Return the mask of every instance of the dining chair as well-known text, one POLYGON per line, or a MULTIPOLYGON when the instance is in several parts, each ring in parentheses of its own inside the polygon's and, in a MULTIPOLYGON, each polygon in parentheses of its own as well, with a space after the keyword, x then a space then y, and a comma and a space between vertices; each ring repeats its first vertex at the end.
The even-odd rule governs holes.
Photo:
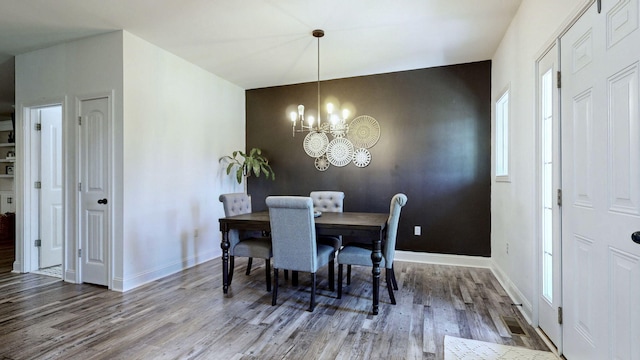
MULTIPOLYGON (((313 202, 314 211, 322 213, 323 212, 343 212, 344 196, 345 198, 344 192, 336 191, 311 191, 310 196, 313 202)), ((318 243, 333 246, 336 252, 340 249, 342 242, 342 236, 318 236, 318 243)))
MULTIPOLYGON (((402 206, 406 205, 407 199, 406 194, 398 193, 391 198, 389 216, 387 220, 385 235, 382 246, 382 259, 379 267, 385 267, 385 278, 388 291, 392 304, 396 304, 395 297, 393 291, 398 289, 393 266, 398 225, 402 206)), ((352 265, 373 267, 373 263, 371 257, 372 249, 369 244, 345 244, 338 253, 337 259, 338 263, 338 298, 340 299, 342 295, 342 287, 343 265, 352 265)))
MULTIPOLYGON (((233 277, 234 263, 235 256, 248 257, 246 275, 250 275, 253 257, 265 259, 265 269, 266 275, 267 291, 271 291, 271 272, 270 260, 272 256, 272 251, 271 240, 267 237, 262 236, 262 233, 257 231, 240 231, 236 229, 231 229, 228 234, 230 243, 229 252, 230 256, 228 282, 230 285, 233 277)), ((220 195, 219 200, 223 205, 224 211, 226 217, 244 214, 251 213, 251 196, 245 193, 230 193, 220 195)))
MULTIPOLYGON (((343 208, 345 193, 340 191, 313 191, 309 193, 313 202, 314 212, 324 213, 325 212, 343 212, 343 208)), ((337 254, 342 244, 342 236, 335 236, 321 235, 317 237, 317 242, 321 244, 332 246, 337 254)), ((331 267, 329 278, 334 279, 335 268, 331 267)), ((293 277, 293 284, 297 286, 297 276, 294 272, 293 277)), ((331 284, 330 290, 334 291, 335 285, 331 284)))
MULTIPOLYGON (((316 285, 317 280, 316 273, 319 268, 327 264, 330 270, 334 265, 335 251, 332 246, 317 243, 313 204, 311 197, 287 196, 270 196, 265 199, 269 212, 273 253, 273 279, 272 305, 276 305, 278 289, 278 270, 283 269, 310 273, 312 282, 309 311, 313 311, 316 305, 315 301, 316 285)), ((334 283, 336 279, 330 279, 330 284, 334 283)))

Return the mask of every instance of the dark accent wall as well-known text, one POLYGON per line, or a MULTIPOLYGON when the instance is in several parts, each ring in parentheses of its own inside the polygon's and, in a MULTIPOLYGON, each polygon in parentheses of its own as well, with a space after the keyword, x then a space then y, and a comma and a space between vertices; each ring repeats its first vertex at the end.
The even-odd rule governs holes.
POLYGON ((269 195, 308 195, 311 190, 340 190, 345 192, 345 211, 388 212, 390 199, 395 193, 402 192, 408 196, 407 205, 402 209, 396 249, 414 251, 465 255, 490 256, 490 221, 491 61, 464 64, 335 80, 321 82, 321 102, 331 97, 353 104, 356 108, 354 116, 367 115, 374 117, 380 123, 381 135, 377 144, 370 149, 372 159, 369 167, 359 168, 352 164, 340 168, 332 166, 325 172, 315 170, 314 159, 304 153, 303 144, 305 133, 292 134, 288 113, 301 102, 309 111, 317 109, 317 86, 315 82, 246 91, 246 118, 247 148, 260 147, 268 158, 276 174, 275 182, 260 178, 248 178, 248 192, 252 195, 254 211, 267 209, 263 199, 269 195), (416 225, 422 226, 422 236, 413 236, 413 230, 416 225))

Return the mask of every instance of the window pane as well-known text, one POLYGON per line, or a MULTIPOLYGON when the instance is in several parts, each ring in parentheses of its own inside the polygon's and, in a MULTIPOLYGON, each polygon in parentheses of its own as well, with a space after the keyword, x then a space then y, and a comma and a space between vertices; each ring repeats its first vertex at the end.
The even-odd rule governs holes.
POLYGON ((504 176, 508 175, 508 156, 509 158, 508 149, 509 144, 508 133, 509 135, 508 127, 509 105, 509 94, 507 90, 496 103, 496 135, 495 139, 496 153, 496 176, 504 176))

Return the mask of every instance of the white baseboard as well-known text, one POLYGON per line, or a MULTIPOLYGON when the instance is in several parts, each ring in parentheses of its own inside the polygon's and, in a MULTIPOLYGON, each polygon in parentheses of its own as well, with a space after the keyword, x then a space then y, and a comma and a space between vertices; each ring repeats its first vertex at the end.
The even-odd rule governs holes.
POLYGON ((111 290, 115 291, 124 292, 131 290, 151 282, 176 273, 213 259, 216 255, 216 251, 209 251, 194 257, 183 259, 167 265, 136 274, 126 278, 114 278, 111 290))
POLYGON ((75 270, 65 270, 64 277, 64 281, 70 283, 76 283, 76 274, 75 270))
POLYGON ((517 307, 520 311, 525 319, 529 324, 532 324, 532 318, 533 310, 531 302, 527 300, 527 299, 501 268, 493 260, 491 269, 497 279, 511 299, 514 304, 523 304, 517 307))
POLYGON ((472 267, 491 268, 492 263, 491 258, 486 257, 472 256, 429 253, 406 251, 400 251, 396 250, 395 255, 395 260, 409 262, 435 264, 448 265, 472 267))

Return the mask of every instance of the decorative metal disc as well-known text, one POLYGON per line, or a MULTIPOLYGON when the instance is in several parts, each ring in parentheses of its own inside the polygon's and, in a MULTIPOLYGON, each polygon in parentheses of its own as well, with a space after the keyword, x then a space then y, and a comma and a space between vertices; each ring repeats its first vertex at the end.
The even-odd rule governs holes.
POLYGON ((304 149, 307 154, 311 157, 315 158, 320 156, 324 154, 327 150, 327 146, 329 142, 327 135, 323 133, 312 131, 305 138, 303 144, 304 149))
POLYGON ((330 164, 328 160, 326 155, 324 155, 317 157, 315 160, 315 166, 318 171, 323 171, 327 170, 330 166, 330 164))
POLYGON ((339 122, 335 124, 330 126, 330 131, 332 135, 336 138, 344 137, 348 132, 349 130, 349 125, 345 123, 339 122))
POLYGON ((354 151, 353 159, 353 163, 358 167, 364 167, 368 166, 371 160, 371 155, 369 151, 367 149, 363 148, 359 148, 354 151))
POLYGON ((366 115, 355 117, 349 124, 349 130, 347 137, 354 145, 355 147, 362 148, 371 148, 376 144, 380 136, 380 127, 378 122, 373 117, 366 115))
POLYGON ((328 133, 330 132, 330 125, 329 123, 325 121, 326 122, 322 122, 319 128, 320 133, 321 132, 328 133))
POLYGON ((351 162, 353 157, 354 148, 352 143, 348 139, 344 138, 336 138, 331 141, 327 147, 327 157, 330 163, 335 166, 341 167, 345 166, 351 162))

